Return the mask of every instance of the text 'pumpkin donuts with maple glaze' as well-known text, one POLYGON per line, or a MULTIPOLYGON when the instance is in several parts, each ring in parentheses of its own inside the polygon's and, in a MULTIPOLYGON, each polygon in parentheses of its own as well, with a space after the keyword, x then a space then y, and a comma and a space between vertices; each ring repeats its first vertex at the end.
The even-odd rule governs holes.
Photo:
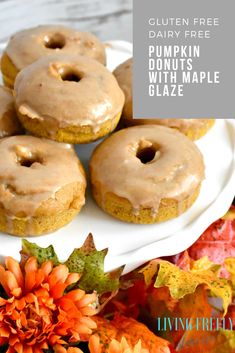
POLYGON ((191 119, 176 118, 166 119, 133 119, 133 96, 132 92, 133 72, 132 74, 133 66, 133 59, 131 58, 126 61, 120 65, 115 69, 113 73, 125 95, 125 102, 123 110, 121 123, 125 126, 131 126, 153 124, 162 125, 177 129, 188 137, 192 140, 196 140, 200 138, 205 135, 208 131, 215 123, 215 119, 203 119, 199 118, 191 119))
POLYGON ((21 71, 17 76, 14 87, 17 113, 24 127, 36 136, 46 137, 60 142, 75 143, 88 143, 100 138, 113 131, 119 121, 124 102, 124 95, 119 86, 115 78, 103 65, 92 59, 83 56, 69 55, 57 55, 42 58, 21 71))
POLYGON ((4 162, 0 164, 0 231, 18 236, 35 235, 39 235, 54 231, 68 223, 76 216, 85 202, 85 194, 86 182, 84 170, 72 146, 68 144, 63 144, 48 140, 30 136, 15 136, 0 139, 0 155, 4 162))
POLYGON ((15 78, 19 71, 31 64, 40 58, 49 55, 57 53, 71 54, 88 56, 104 64, 106 63, 106 59, 105 46, 97 37, 90 33, 77 31, 77 30, 63 26, 55 25, 43 25, 18 32, 12 36, 3 54, 1 62, 1 71, 2 69, 4 83, 8 86, 12 88, 14 85, 15 78))
POLYGON ((17 117, 17 116, 14 105, 14 101, 13 96, 11 90, 5 87, 1 86, 0 87, 0 138, 13 135, 18 134, 23 130, 21 125, 17 117))
POLYGON ((176 217, 188 209, 194 202, 199 194, 201 183, 204 178, 204 166, 202 154, 194 143, 178 131, 166 127, 154 125, 142 125, 121 130, 113 134, 105 140, 95 149, 90 162, 91 183, 93 196, 97 203, 104 211, 117 218, 124 221, 143 224, 161 222, 176 217))

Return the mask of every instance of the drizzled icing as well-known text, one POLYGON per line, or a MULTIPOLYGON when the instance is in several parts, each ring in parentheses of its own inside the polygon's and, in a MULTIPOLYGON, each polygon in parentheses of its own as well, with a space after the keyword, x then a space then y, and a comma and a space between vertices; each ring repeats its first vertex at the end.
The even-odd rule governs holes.
POLYGON ((14 106, 14 100, 11 92, 10 89, 6 88, 7 87, 0 86, 0 138, 16 134, 23 130, 22 129, 22 128, 17 118, 17 117, 14 106))
POLYGON ((132 92, 132 71, 133 59, 131 58, 126 61, 120 65, 115 69, 113 73, 117 80, 119 85, 123 91, 125 95, 125 102, 123 110, 123 117, 127 119, 132 119, 133 117, 133 113, 132 92))
POLYGON ((186 133, 191 127, 195 131, 200 131, 207 123, 209 119, 203 119, 199 118, 195 119, 184 119, 180 118, 162 119, 137 119, 133 120, 132 99, 132 86, 133 76, 132 72, 133 68, 133 59, 131 58, 126 61, 120 65, 114 70, 114 74, 119 84, 125 95, 125 102, 123 110, 123 118, 127 119, 129 120, 125 122, 129 125, 150 124, 150 125, 155 124, 167 126, 173 128, 178 128, 181 132, 186 133))
POLYGON ((123 93, 119 87, 115 78, 105 67, 96 61, 82 56, 60 54, 43 58, 21 71, 18 75, 15 84, 16 107, 21 114, 26 115, 32 119, 46 120, 50 128, 51 135, 55 134, 58 128, 63 128, 67 126, 90 126, 97 131, 104 122, 115 117, 121 112, 124 102, 124 97, 123 93), (75 81, 65 80, 66 76, 71 79, 75 81))
MULTIPOLYGON (((5 162, 0 164, 0 207, 2 207, 8 217, 13 217, 18 215, 25 217, 33 216, 43 202, 55 197, 56 192, 64 186, 76 183, 85 188, 86 184, 85 177, 79 166, 79 161, 72 146, 68 144, 59 143, 52 141, 29 136, 14 136, 0 140, 0 152, 1 160, 5 162)), ((84 195, 81 195, 81 205, 85 203, 84 195)), ((71 198, 70 202, 72 202, 73 194, 66 197, 71 198)))
POLYGON ((140 207, 144 207, 151 208, 153 215, 157 213, 160 203, 162 199, 174 199, 180 202, 195 192, 204 178, 204 165, 202 155, 195 144, 186 137, 177 131, 166 127, 154 125, 143 125, 125 129, 115 133, 98 146, 93 155, 90 163, 91 179, 93 186, 98 189, 102 196, 103 202, 105 202, 107 193, 113 193, 118 196, 127 199, 132 204, 133 212, 137 213, 140 207), (144 150, 151 149, 147 154, 144 159, 144 150), (144 164, 143 162, 146 157, 151 160, 144 164))
POLYGON ((11 37, 6 49, 6 53, 18 70, 20 70, 42 57, 48 55, 55 54, 56 52, 63 53, 88 56, 99 61, 104 65, 106 62, 105 46, 97 37, 90 33, 77 31, 63 26, 53 25, 43 26, 45 25, 20 31, 11 37))

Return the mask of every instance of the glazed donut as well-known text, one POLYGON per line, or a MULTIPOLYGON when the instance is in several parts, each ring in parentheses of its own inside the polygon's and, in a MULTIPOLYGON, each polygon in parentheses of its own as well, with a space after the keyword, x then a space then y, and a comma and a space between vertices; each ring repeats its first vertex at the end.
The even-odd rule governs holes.
POLYGON ((44 56, 50 55, 56 52, 79 55, 85 55, 97 60, 103 64, 106 64, 106 59, 105 46, 97 37, 90 33, 77 31, 77 30, 62 26, 54 25, 40 26, 20 31, 11 37, 1 60, 1 68, 5 85, 13 87, 15 78, 18 72, 35 61, 44 56))
POLYGON ((5 87, 1 86, 0 87, 0 138, 17 134, 21 133, 23 129, 17 117, 17 115, 15 111, 14 102, 13 96, 11 90, 5 87))
POLYGON ((38 235, 54 231, 68 223, 76 216, 85 202, 85 194, 86 182, 84 170, 76 155, 72 146, 68 144, 62 144, 52 141, 29 136, 15 136, 0 139, 0 155, 4 162, 0 164, 0 231, 19 236, 38 235))
MULTIPOLYGON (((172 119, 156 119, 154 120, 156 124, 165 126, 179 130, 181 132, 189 138, 194 141, 199 139, 205 135, 211 128, 214 124, 215 123, 215 119, 187 119, 179 118, 181 119, 176 119, 170 118, 172 119)), ((146 120, 142 118, 140 123, 145 124, 146 120)), ((153 120, 148 120, 149 124, 153 123, 153 120)), ((136 119, 134 120, 138 120, 140 119, 136 119)))
POLYGON ((35 135, 50 138, 61 142, 74 143, 87 143, 95 140, 113 131, 119 121, 124 101, 124 97, 123 93, 119 87, 115 78, 103 65, 92 59, 82 56, 59 54, 61 55, 49 56, 40 59, 21 71, 18 75, 15 84, 15 88, 16 109, 19 118, 25 128, 35 135))
POLYGON ((133 110, 132 83, 132 75, 133 59, 131 58, 117 67, 113 73, 125 95, 125 102, 123 110, 121 123, 125 126, 133 126, 138 125, 151 124, 164 125, 178 130, 187 136, 192 140, 196 140, 200 138, 205 135, 208 131, 215 123, 215 119, 184 119, 180 118, 164 119, 133 119, 133 110))
POLYGON ((134 59, 130 58, 115 69, 113 73, 117 80, 120 87, 123 91, 125 95, 125 103, 123 109, 122 115, 123 119, 133 119, 133 106, 132 85, 132 72, 133 60, 134 59))
POLYGON ((204 166, 202 154, 194 143, 178 131, 166 127, 154 125, 142 125, 121 130, 113 134, 99 145, 93 153, 90 163, 90 171, 93 197, 99 206, 107 213, 123 221, 143 224, 160 222, 176 217, 188 209, 195 201, 199 193, 201 183, 204 178, 204 166))

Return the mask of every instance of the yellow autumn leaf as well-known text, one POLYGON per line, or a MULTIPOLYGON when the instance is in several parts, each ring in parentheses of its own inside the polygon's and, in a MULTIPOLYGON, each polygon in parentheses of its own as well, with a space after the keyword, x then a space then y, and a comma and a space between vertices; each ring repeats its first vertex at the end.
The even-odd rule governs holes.
POLYGON ((183 270, 171 263, 167 261, 159 259, 152 261, 140 271, 144 276, 146 284, 149 285, 155 276, 156 275, 154 286, 156 288, 164 287, 164 286, 168 287, 172 298, 178 300, 189 294, 194 293, 196 289, 199 285, 204 285, 211 291, 211 295, 222 299, 223 303, 224 314, 226 314, 228 307, 232 300, 232 288, 226 279, 218 278, 218 266, 210 262, 206 257, 193 263, 189 271, 183 270))
POLYGON ((209 260, 207 256, 205 256, 200 259, 196 261, 192 261, 191 270, 193 272, 199 271, 202 270, 209 270, 217 274, 218 274, 220 269, 221 269, 221 265, 217 264, 214 263, 209 260))
POLYGON ((226 259, 225 260, 225 267, 229 273, 230 275, 230 279, 232 283, 233 290, 233 294, 235 297, 235 258, 228 258, 226 259))

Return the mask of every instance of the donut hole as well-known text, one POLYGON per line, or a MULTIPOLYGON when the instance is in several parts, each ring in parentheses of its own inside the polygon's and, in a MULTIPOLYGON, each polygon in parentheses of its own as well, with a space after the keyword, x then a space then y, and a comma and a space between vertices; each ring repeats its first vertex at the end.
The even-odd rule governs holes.
POLYGON ((65 67, 67 68, 62 68, 64 67, 60 68, 59 73, 60 76, 63 81, 67 81, 78 82, 83 78, 80 75, 71 68, 65 67))
POLYGON ((49 49, 62 49, 65 45, 66 43, 65 38, 62 34, 56 33, 51 36, 45 36, 44 39, 44 46, 49 49))
POLYGON ((22 157, 18 159, 18 162, 21 166, 29 168, 35 163, 39 163, 42 164, 42 160, 38 157, 35 156, 31 158, 27 157, 22 157))
POLYGON ((136 156, 141 162, 143 164, 147 164, 151 162, 152 162, 155 157, 157 151, 155 147, 153 146, 149 146, 147 147, 139 147, 137 151, 136 156))
POLYGON ((79 82, 81 79, 77 74, 71 71, 72 72, 66 72, 61 75, 61 79, 64 81, 68 81, 79 82))

